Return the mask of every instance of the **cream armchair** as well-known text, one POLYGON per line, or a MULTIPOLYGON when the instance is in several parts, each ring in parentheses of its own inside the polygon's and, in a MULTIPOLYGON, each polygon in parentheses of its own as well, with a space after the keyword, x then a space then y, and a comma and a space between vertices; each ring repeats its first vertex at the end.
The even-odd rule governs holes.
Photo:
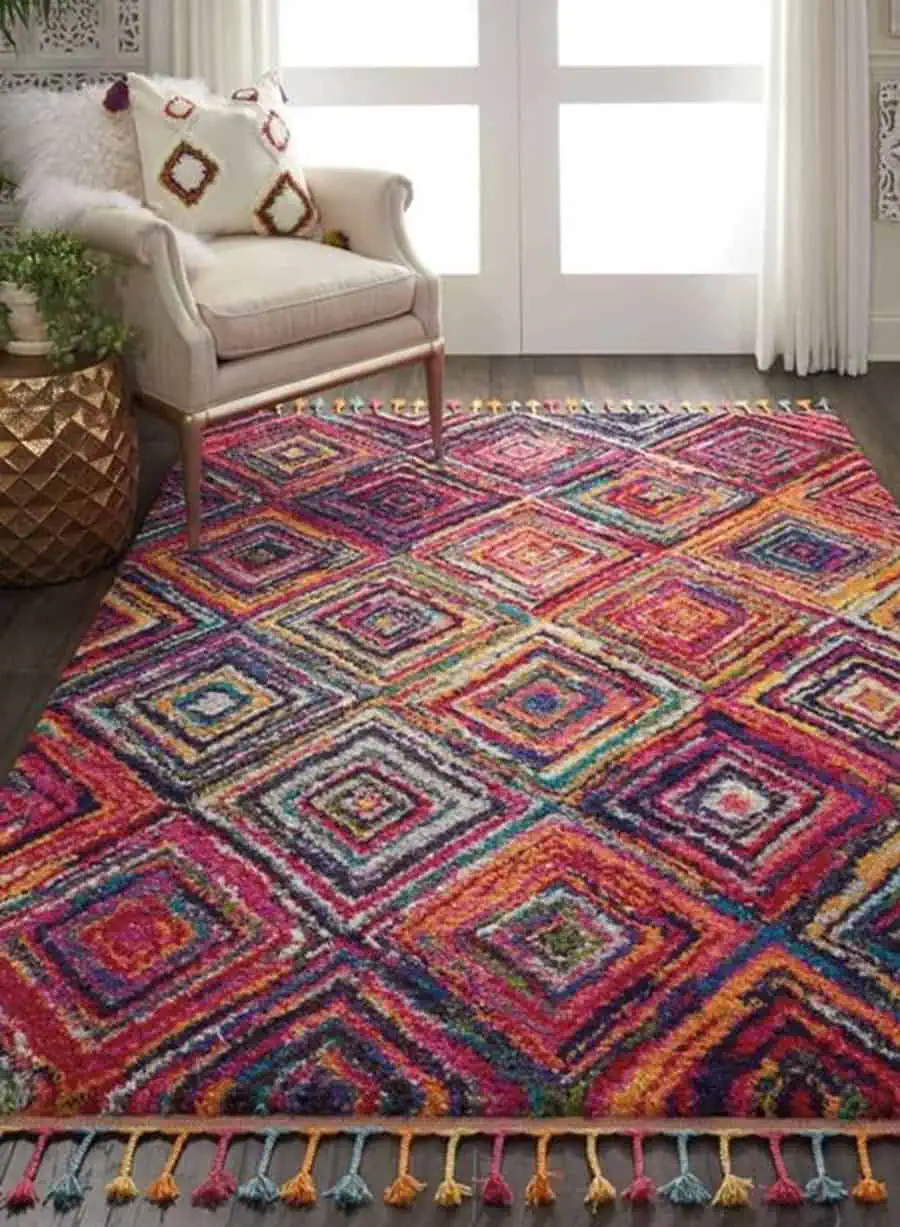
POLYGON ((210 425, 395 367, 424 362, 435 458, 441 460, 444 356, 439 283, 416 259, 406 235, 404 214, 412 199, 411 183, 399 175, 379 171, 331 168, 306 170, 309 185, 322 212, 325 228, 346 231, 352 251, 302 240, 238 235, 212 241, 215 262, 188 279, 172 228, 149 212, 98 208, 84 216, 77 231, 89 244, 126 260, 130 266, 123 290, 125 316, 139 333, 135 380, 142 405, 170 421, 178 429, 183 463, 189 545, 200 540, 203 431, 210 425))

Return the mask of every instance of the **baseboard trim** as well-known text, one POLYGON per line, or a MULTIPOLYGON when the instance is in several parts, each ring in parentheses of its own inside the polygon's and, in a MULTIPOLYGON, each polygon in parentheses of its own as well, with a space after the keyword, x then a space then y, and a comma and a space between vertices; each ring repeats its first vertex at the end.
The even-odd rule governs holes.
POLYGON ((874 315, 871 320, 870 349, 870 360, 874 362, 895 362, 900 361, 900 314, 896 315, 874 315))

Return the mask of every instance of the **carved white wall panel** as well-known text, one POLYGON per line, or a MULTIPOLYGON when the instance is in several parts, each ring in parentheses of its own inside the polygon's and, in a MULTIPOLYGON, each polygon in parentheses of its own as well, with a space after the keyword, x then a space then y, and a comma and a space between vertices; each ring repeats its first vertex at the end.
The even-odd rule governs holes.
POLYGON ((42 24, 38 31, 38 55, 54 58, 66 57, 96 59, 102 51, 102 19, 101 6, 94 0, 73 0, 60 13, 53 12, 47 22, 42 24))
POLYGON ((900 81, 883 81, 879 87, 878 207, 877 212, 879 219, 889 221, 900 221, 900 81))

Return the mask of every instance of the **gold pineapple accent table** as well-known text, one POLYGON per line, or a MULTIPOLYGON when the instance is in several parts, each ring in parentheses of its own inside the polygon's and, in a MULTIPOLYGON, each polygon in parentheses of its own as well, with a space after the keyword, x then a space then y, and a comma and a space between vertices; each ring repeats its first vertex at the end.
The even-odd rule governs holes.
POLYGON ((54 372, 45 359, 13 357, 0 351, 0 585, 31 586, 80 578, 121 555, 133 534, 137 491, 138 460, 135 418, 123 393, 120 363, 112 360, 54 372))

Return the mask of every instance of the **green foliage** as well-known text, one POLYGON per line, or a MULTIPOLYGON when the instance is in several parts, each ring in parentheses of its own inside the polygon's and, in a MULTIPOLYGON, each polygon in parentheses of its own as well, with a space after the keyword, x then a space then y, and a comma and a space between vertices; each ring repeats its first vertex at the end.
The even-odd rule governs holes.
MULTIPOLYGON (((50 360, 58 367, 72 366, 78 359, 97 360, 121 353, 131 337, 130 329, 121 322, 111 305, 117 265, 109 257, 91 250, 79 238, 63 233, 19 232, 10 247, 0 248, 0 281, 8 281, 35 294, 40 312, 45 322, 51 347, 50 360)), ((0 339, 9 326, 0 318, 0 339)))
POLYGON ((0 30, 15 47, 14 30, 15 25, 26 27, 39 19, 47 20, 53 15, 74 7, 72 0, 0 0, 0 30))

